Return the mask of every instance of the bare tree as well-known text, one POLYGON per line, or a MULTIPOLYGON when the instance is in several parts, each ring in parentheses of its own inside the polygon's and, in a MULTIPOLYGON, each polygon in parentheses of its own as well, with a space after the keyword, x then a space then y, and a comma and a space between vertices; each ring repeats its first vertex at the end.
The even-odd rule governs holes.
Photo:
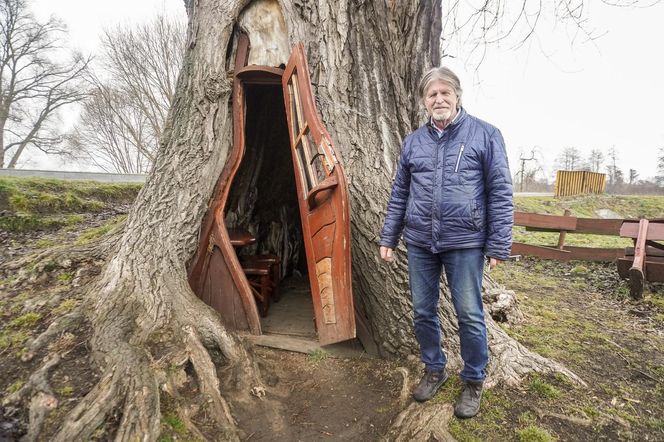
POLYGON ((664 147, 660 147, 658 151, 657 160, 657 170, 656 181, 660 186, 664 185, 664 147))
POLYGON ((167 114, 173 102, 177 77, 182 64, 186 34, 186 25, 183 21, 159 15, 151 22, 134 27, 120 27, 106 31, 101 43, 105 52, 104 65, 110 83, 123 93, 133 107, 142 112, 149 124, 153 137, 157 140, 161 137, 167 114))
POLYGON ((80 80, 90 61, 77 54, 73 54, 70 61, 62 63, 54 60, 62 54, 62 42, 65 32, 64 26, 53 17, 41 24, 28 10, 25 0, 0 0, 0 43, 2 52, 0 56, 0 167, 15 168, 21 156, 29 146, 37 148, 46 153, 58 153, 63 139, 59 125, 53 124, 60 110, 66 106, 83 100, 87 93, 80 80))
POLYGON ((574 147, 566 147, 559 155, 556 160, 559 169, 566 170, 581 170, 583 166, 582 165, 582 159, 581 154, 578 148, 574 147))
MULTIPOLYGON (((444 13, 442 25, 443 47, 443 56, 452 57, 463 57, 468 65, 479 69, 488 51, 493 47, 504 45, 515 49, 520 47, 534 36, 545 18, 555 17, 557 27, 563 26, 571 38, 571 43, 587 43, 603 35, 602 31, 592 27, 590 19, 590 0, 559 0, 551 2, 544 2, 540 0, 524 0, 513 2, 506 0, 485 0, 478 2, 471 2, 455 0, 441 0, 444 13)), ((660 2, 660 0, 601 0, 608 5, 622 7, 647 7, 660 2)))
POLYGON ((546 179, 543 183, 537 181, 537 175, 544 172, 541 164, 541 156, 537 147, 533 147, 531 150, 529 155, 526 155, 522 152, 519 158, 520 167, 515 176, 515 181, 519 181, 519 191, 521 192, 529 190, 537 183, 538 187, 544 185, 546 188, 546 179))
POLYGON ((148 170, 158 148, 159 140, 162 136, 168 110, 172 105, 178 73, 182 63, 186 33, 183 21, 160 15, 150 22, 133 27, 120 27, 106 31, 102 40, 103 55, 97 74, 89 76, 95 93, 84 106, 80 120, 68 137, 70 153, 105 170, 127 173, 141 173, 148 170))
POLYGON ((68 143, 72 153, 79 158, 83 158, 106 172, 135 173, 146 173, 154 159, 155 147, 155 141, 149 128, 149 123, 144 114, 124 100, 124 94, 99 84, 95 89, 92 96, 84 102, 80 118, 76 126, 67 136, 68 143))
POLYGON ((623 174, 622 170, 618 167, 619 159, 618 153, 614 145, 608 150, 608 161, 609 163, 606 167, 609 179, 609 186, 615 186, 619 185, 623 183, 623 174))
POLYGON ((631 169, 631 167, 629 170, 629 174, 628 181, 630 185, 635 185, 639 175, 639 174, 635 169, 631 169))
POLYGON ((590 153, 587 161, 590 171, 598 173, 602 168, 603 163, 605 158, 604 154, 601 150, 597 149, 592 149, 590 153))

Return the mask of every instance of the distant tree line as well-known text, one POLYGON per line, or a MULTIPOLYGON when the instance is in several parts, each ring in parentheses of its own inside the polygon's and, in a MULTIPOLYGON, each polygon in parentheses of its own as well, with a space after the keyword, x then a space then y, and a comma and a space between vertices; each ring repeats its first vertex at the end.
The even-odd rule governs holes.
POLYGON ((574 147, 565 147, 556 160, 557 169, 568 170, 585 170, 595 172, 606 173, 607 179, 606 190, 610 193, 662 193, 664 184, 664 148, 659 149, 656 160, 658 165, 657 174, 653 179, 641 178, 638 171, 630 168, 626 171, 621 168, 619 155, 615 147, 609 148, 606 156, 600 149, 592 149, 588 157, 583 158, 578 148, 574 147))
MULTIPOLYGON (((619 155, 615 147, 610 147, 606 153, 599 149, 592 149, 585 158, 578 147, 565 147, 557 157, 554 163, 556 170, 587 171, 606 174, 606 192, 613 193, 660 194, 664 193, 664 146, 658 150, 656 159, 657 169, 655 177, 651 178, 643 178, 638 171, 631 168, 625 171, 621 168, 619 155)), ((514 173, 515 191, 550 191, 553 187, 546 175, 542 166, 544 162, 537 146, 527 154, 521 154, 517 165, 513 166, 515 169, 514 173)))

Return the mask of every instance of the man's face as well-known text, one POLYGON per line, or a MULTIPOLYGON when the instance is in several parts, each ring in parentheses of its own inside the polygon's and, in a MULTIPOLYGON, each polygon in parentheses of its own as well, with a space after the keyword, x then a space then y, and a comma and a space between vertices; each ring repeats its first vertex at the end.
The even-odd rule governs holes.
POLYGON ((425 94, 424 103, 429 116, 438 121, 442 121, 449 120, 456 115, 458 102, 458 98, 452 86, 441 80, 434 80, 429 86, 425 94))

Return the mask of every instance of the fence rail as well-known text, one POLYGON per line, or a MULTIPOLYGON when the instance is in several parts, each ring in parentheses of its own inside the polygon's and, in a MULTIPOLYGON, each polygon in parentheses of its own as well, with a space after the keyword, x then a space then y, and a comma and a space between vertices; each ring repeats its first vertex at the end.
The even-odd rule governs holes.
POLYGON ((664 282, 664 244, 657 241, 664 241, 664 219, 645 220, 577 218, 567 211, 564 216, 548 215, 519 212, 514 212, 514 225, 526 227, 527 231, 559 232, 558 244, 549 246, 534 245, 516 242, 512 246, 512 254, 536 256, 541 258, 565 261, 572 260, 613 261, 617 262, 617 270, 621 277, 630 279, 631 293, 633 297, 639 299, 642 295, 643 281, 664 282), (565 246, 565 240, 567 233, 576 233, 618 236, 634 240, 634 247, 624 248, 598 248, 565 246))

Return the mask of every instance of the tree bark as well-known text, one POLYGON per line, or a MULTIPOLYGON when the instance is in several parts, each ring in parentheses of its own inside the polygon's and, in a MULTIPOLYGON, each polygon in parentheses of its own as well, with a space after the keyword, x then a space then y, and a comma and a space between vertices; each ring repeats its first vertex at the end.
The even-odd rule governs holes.
MULTIPOLYGON (((178 395, 178 384, 170 367, 193 369, 201 395, 210 399, 218 425, 227 440, 240 438, 221 388, 211 353, 220 352, 228 368, 224 373, 236 401, 249 403, 251 391, 261 391, 261 379, 252 359, 236 336, 224 329, 215 313, 194 295, 187 283, 187 264, 195 252, 201 223, 232 143, 231 82, 233 32, 236 20, 247 1, 200 0, 187 3, 189 16, 188 47, 175 98, 152 172, 137 198, 114 252, 91 290, 87 312, 94 329, 91 341, 96 361, 103 370, 100 382, 68 415, 55 440, 83 440, 114 413, 121 416, 115 440, 156 440, 160 431, 160 394, 178 395)), ((392 266, 379 262, 377 240, 403 136, 420 124, 422 115, 415 92, 419 77, 425 69, 440 62, 441 11, 437 1, 347 1, 313 2, 284 0, 279 2, 286 22, 289 44, 305 41, 318 110, 344 160, 351 198, 354 296, 357 308, 367 321, 383 356, 404 356, 418 352, 412 329, 404 248, 392 266)), ((515 383, 529 370, 565 370, 530 352, 509 337, 488 317, 491 353, 489 381, 515 383)), ((459 367, 457 329, 451 306, 446 295, 439 310, 451 365, 459 367)), ((391 437, 398 439, 417 431, 410 425, 402 431, 396 426, 391 437)), ((418 413, 423 422, 438 411, 436 407, 418 413)))

